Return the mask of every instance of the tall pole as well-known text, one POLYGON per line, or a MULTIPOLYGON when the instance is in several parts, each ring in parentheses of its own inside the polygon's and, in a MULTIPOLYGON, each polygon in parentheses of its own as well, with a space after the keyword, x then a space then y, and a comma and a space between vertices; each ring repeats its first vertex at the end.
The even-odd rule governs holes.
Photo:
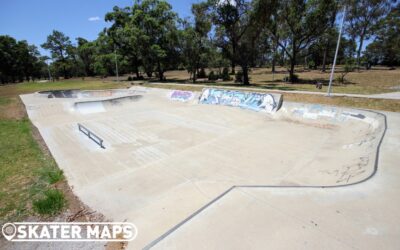
POLYGON ((338 52, 340 44, 341 36, 343 27, 346 14, 346 7, 345 5, 344 10, 343 17, 342 17, 340 29, 338 37, 338 39, 335 54, 333 63, 330 76, 329 84, 328 88, 327 95, 329 98, 331 96, 331 92, 332 86, 333 77, 335 69, 338 52))
POLYGON ((117 57, 116 50, 116 48, 114 44, 114 50, 115 58, 116 70, 117 82, 119 82, 119 78, 118 67, 117 57))

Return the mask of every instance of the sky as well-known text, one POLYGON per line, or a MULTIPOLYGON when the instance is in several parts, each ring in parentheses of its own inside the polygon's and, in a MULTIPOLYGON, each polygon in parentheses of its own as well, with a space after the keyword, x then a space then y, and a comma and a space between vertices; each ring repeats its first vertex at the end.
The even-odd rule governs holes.
MULTIPOLYGON (((58 30, 69 36, 72 42, 76 42, 75 38, 80 37, 90 40, 94 40, 104 27, 108 27, 111 24, 104 21, 104 17, 106 13, 111 11, 114 6, 124 7, 132 5, 133 0, 0 0, 0 35, 9 35, 18 40, 27 40, 29 44, 35 44, 44 56, 49 54, 39 46, 46 41, 47 36, 54 30, 58 30)), ((191 15, 191 7, 192 3, 199 2, 199 0, 167 0, 172 6, 174 11, 178 13, 179 17, 186 17, 191 15)))
MULTIPOLYGON (((92 40, 96 39, 99 32, 111 24, 104 21, 104 17, 106 13, 111 11, 114 6, 124 7, 132 5, 133 0, 0 0, 0 35, 9 35, 19 40, 27 40, 29 44, 33 44, 37 46, 42 55, 48 55, 50 53, 39 46, 46 41, 47 36, 54 30, 58 30, 69 36, 72 42, 76 43, 75 38, 82 37, 88 40, 92 40)), ((191 5, 202 0, 167 0, 172 6, 174 11, 182 18, 191 16, 191 5)), ((371 42, 369 41, 364 41, 363 50, 371 42)))

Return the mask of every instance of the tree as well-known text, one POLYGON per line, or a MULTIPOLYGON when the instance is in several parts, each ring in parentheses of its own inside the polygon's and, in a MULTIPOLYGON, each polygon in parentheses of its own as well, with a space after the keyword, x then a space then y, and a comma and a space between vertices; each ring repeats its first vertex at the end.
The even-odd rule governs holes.
MULTIPOLYGON (((139 39, 135 36, 134 29, 138 28, 132 21, 133 13, 137 10, 129 7, 121 8, 114 6, 113 11, 106 14, 105 20, 109 22, 113 22, 112 26, 107 29, 107 35, 111 38, 110 43, 111 41, 114 50, 118 50, 122 56, 128 63, 131 70, 136 73, 136 77, 139 78, 140 74, 139 69, 142 64, 139 39)), ((150 77, 152 73, 152 70, 145 70, 150 77)))
POLYGON ((78 37, 76 39, 78 43, 77 50, 76 52, 80 59, 83 65, 85 73, 85 76, 92 76, 94 75, 93 68, 94 61, 95 59, 96 47, 94 42, 90 42, 83 38, 78 37))
POLYGON ((348 24, 347 31, 350 36, 354 41, 358 38, 357 61, 357 68, 361 67, 360 66, 360 61, 361 51, 363 47, 364 40, 370 38, 375 32, 378 22, 386 15, 390 8, 390 0, 351 0, 350 3, 348 17, 348 24))
POLYGON ((70 40, 68 36, 61 32, 56 30, 53 30, 52 34, 47 37, 47 41, 41 45, 44 49, 46 49, 50 50, 53 59, 58 66, 62 68, 64 78, 66 79, 70 77, 67 71, 69 55, 68 53, 68 49, 72 45, 70 40))
POLYGON ((335 48, 332 45, 332 41, 337 41, 336 36, 337 38, 336 33, 337 35, 335 24, 339 6, 338 4, 334 4, 333 7, 332 11, 331 11, 326 14, 330 15, 328 18, 328 26, 326 31, 322 34, 320 39, 323 45, 322 73, 326 71, 326 65, 328 57, 328 55, 331 50, 331 48, 335 48))
POLYGON ((332 15, 330 12, 335 9, 335 5, 334 1, 328 0, 284 0, 277 2, 277 9, 272 19, 279 24, 279 28, 276 32, 272 25, 266 25, 266 27, 270 32, 270 34, 288 58, 290 63, 289 70, 289 78, 292 83, 297 80, 294 73, 298 55, 303 51, 308 49, 327 29, 329 26, 329 20, 332 15))
POLYGON ((179 56, 178 45, 177 14, 173 12, 170 4, 163 0, 145 0, 143 1, 135 1, 135 2, 132 8, 132 16, 130 20, 130 24, 132 35, 139 46, 140 55, 143 65, 148 70, 156 70, 159 80, 161 81, 165 80, 164 73, 166 70, 178 65, 178 61, 176 60, 179 56))
POLYGON ((21 81, 25 80, 29 81, 37 78, 41 78, 42 74, 42 70, 44 63, 40 58, 40 54, 37 49, 35 45, 29 45, 25 40, 19 41, 9 36, 0 36, 0 80, 2 84, 9 83, 13 83, 17 81, 21 82, 21 81))
POLYGON ((367 46, 365 55, 368 61, 377 64, 384 64, 390 66, 396 66, 400 65, 400 35, 399 37, 400 29, 400 2, 395 6, 394 6, 388 15, 378 23, 376 32, 376 36, 373 42, 367 46))
POLYGON ((230 0, 220 1, 216 0, 211 2, 211 7, 214 13, 213 21, 217 28, 218 40, 223 42, 221 48, 226 52, 228 47, 223 44, 230 44, 231 48, 230 52, 226 53, 230 58, 233 68, 236 63, 241 66, 243 78, 243 84, 247 85, 249 82, 248 72, 257 52, 256 49, 260 34, 263 28, 263 24, 264 19, 269 19, 272 12, 270 6, 272 6, 273 1, 267 0, 257 0, 253 2, 242 0, 230 0))
POLYGON ((200 69, 204 70, 208 63, 210 55, 210 43, 207 36, 211 29, 211 21, 208 12, 208 7, 207 3, 201 3, 197 4, 192 4, 192 12, 194 16, 194 23, 192 23, 188 20, 183 20, 182 23, 183 30, 181 30, 180 35, 180 45, 182 50, 183 60, 185 67, 191 75, 191 79, 195 82, 197 78, 198 73, 200 69))

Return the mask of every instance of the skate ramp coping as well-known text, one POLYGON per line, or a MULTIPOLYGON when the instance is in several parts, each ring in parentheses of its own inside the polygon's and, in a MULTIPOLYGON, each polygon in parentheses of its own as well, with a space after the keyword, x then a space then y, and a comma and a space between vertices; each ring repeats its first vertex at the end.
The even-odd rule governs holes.
POLYGON ((78 112, 82 114, 86 114, 97 113, 105 112, 108 110, 124 106, 126 104, 139 101, 143 96, 141 95, 134 95, 132 96, 126 96, 110 99, 103 100, 89 101, 75 102, 73 106, 73 110, 78 112))
POLYGON ((129 96, 133 95, 137 92, 136 90, 128 89, 120 89, 98 90, 86 90, 72 89, 68 89, 66 90, 58 90, 40 91, 37 93, 47 96, 47 98, 95 98, 114 97, 129 96))

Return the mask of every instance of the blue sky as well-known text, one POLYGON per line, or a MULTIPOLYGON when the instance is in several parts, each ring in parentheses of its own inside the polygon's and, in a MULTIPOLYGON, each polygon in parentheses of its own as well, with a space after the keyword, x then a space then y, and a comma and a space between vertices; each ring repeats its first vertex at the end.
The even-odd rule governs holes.
MULTIPOLYGON (((61 31, 71 38, 71 41, 75 43, 75 37, 82 37, 93 41, 101 30, 108 25, 104 20, 105 13, 111 11, 114 6, 124 7, 132 5, 133 0, 37 0, 0 0, 0 35, 9 35, 19 40, 27 40, 29 44, 35 44, 43 55, 48 53, 40 48, 40 44, 44 43, 48 35, 55 29, 61 31)), ((199 2, 199 0, 171 0, 167 1, 173 6, 174 11, 178 13, 180 17, 190 16, 190 11, 192 3, 199 2)))

